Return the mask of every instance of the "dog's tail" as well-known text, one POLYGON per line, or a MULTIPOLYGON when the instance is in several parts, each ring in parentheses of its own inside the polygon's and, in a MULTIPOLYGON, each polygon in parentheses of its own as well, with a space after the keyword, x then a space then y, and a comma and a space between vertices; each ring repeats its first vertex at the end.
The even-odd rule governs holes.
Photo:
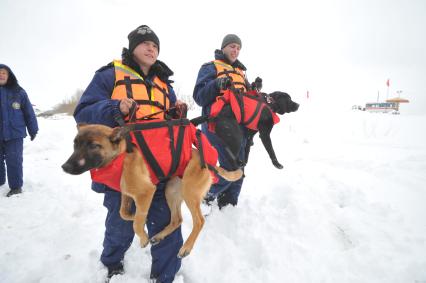
POLYGON ((214 166, 214 171, 223 178, 228 181, 233 182, 239 180, 242 176, 243 178, 243 173, 242 169, 238 169, 234 171, 228 171, 223 168, 219 166, 214 166))
POLYGON ((189 121, 195 126, 197 126, 208 121, 209 121, 209 117, 207 116, 201 116, 194 118, 189 121))

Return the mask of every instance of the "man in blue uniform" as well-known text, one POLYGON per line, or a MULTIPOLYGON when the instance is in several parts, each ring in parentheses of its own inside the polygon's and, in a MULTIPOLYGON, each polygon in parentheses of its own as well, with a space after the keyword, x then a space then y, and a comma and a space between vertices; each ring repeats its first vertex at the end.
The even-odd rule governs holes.
MULTIPOLYGON (((122 61, 109 64, 96 72, 93 79, 83 94, 76 108, 74 116, 77 123, 102 124, 112 127, 118 126, 117 116, 126 120, 132 105, 137 99, 132 97, 148 95, 149 100, 140 105, 146 105, 150 103, 154 107, 160 101, 169 100, 168 105, 173 106, 177 103, 175 94, 171 85, 169 78, 174 73, 165 64, 157 59, 160 47, 159 39, 152 29, 144 24, 134 30, 128 35, 129 43, 129 48, 123 48, 122 61), (122 88, 125 81, 118 82, 118 75, 124 73, 128 74, 126 87, 122 88), (166 89, 155 87, 158 83, 166 84, 166 89), (156 101, 150 101, 155 97, 156 101), (112 98, 112 96, 121 98, 112 98)), ((103 245, 104 248, 100 260, 108 269, 107 279, 124 272, 123 261, 125 253, 130 246, 134 238, 133 223, 122 219, 119 214, 121 199, 120 193, 100 183, 93 183, 91 188, 97 192, 104 193, 104 205, 108 210, 105 224, 106 228, 103 245)), ((176 273, 180 269, 181 261, 177 256, 183 241, 180 227, 158 244, 151 247, 152 262, 151 269, 151 277, 155 282, 168 283, 173 281, 176 273)), ((147 218, 148 235, 151 237, 163 229, 170 221, 170 211, 165 198, 165 182, 158 183, 147 218)))
POLYGON ((6 166, 7 168, 7 178, 10 189, 7 195, 7 197, 17 194, 22 193, 23 179, 23 140, 27 135, 27 129, 32 141, 35 137, 38 131, 38 123, 31 103, 24 89, 19 85, 15 75, 7 65, 0 64, 0 186, 6 183, 6 166))
MULTIPOLYGON (((202 115, 207 116, 210 114, 211 105, 216 101, 216 97, 220 95, 227 89, 231 87, 238 88, 242 91, 247 91, 249 88, 249 84, 245 76, 245 67, 238 59, 242 43, 240 38, 234 34, 229 34, 224 37, 220 49, 215 50, 215 60, 204 64, 199 71, 193 94, 193 97, 197 104, 202 107, 202 115)), ((229 204, 236 206, 243 182, 243 178, 234 182, 229 182, 221 178, 218 183, 212 185, 206 197, 206 200, 208 204, 217 198, 219 209, 229 204)), ((202 130, 206 135, 212 145, 217 149, 220 165, 227 170, 235 170, 234 166, 228 158, 228 154, 222 141, 212 132, 208 128, 206 124, 202 124, 202 130)), ((241 146, 241 150, 238 156, 239 160, 245 160, 244 153, 244 149, 247 141, 245 128, 241 126, 241 130, 244 136, 241 146)))

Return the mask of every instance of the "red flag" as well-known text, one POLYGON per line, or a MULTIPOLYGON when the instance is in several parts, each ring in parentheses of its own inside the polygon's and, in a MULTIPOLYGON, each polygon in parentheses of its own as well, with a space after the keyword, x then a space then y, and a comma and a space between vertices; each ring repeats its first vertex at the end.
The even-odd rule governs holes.
POLYGON ((390 80, 388 79, 386 83, 387 87, 391 86, 390 85, 390 80))

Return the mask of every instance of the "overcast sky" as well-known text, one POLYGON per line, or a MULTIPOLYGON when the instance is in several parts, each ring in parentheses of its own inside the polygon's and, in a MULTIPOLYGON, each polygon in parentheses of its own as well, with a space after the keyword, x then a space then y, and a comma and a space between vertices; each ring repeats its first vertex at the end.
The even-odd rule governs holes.
POLYGON ((200 65, 213 59, 213 51, 220 46, 223 36, 228 33, 236 33, 241 37, 243 44, 239 59, 247 66, 249 80, 254 80, 257 75, 263 78, 265 92, 277 90, 286 91, 303 104, 306 100, 306 91, 310 92, 310 101, 333 107, 346 107, 376 100, 379 92, 381 100, 386 99, 387 93, 386 80, 390 79, 389 97, 398 96, 397 91, 402 90, 401 96, 409 99, 411 103, 404 106, 408 113, 422 113, 426 105, 426 0, 359 0, 245 1, 184 1, 76 0, 72 1, 58 0, 35 1, 25 0, 0 0, 0 62, 10 66, 29 95, 32 102, 42 109, 46 109, 72 96, 77 89, 85 89, 97 69, 115 59, 119 59, 122 47, 128 47, 127 34, 141 24, 148 24, 159 36, 161 48, 159 59, 165 62, 175 73, 175 89, 179 95, 191 95, 200 65))

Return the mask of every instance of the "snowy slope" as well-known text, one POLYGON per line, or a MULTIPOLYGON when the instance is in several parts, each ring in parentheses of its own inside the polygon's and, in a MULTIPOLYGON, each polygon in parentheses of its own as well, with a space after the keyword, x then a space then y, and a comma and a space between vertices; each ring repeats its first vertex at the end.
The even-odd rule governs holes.
MULTIPOLYGON (((426 123, 426 116, 397 116, 359 112, 324 113, 310 105, 302 105, 298 113, 286 114, 272 132, 276 153, 284 167, 282 171, 273 167, 259 139, 255 138, 239 205, 219 211, 216 207, 207 219, 206 224, 191 255, 185 259, 175 281, 180 283, 217 282, 415 282, 426 282, 426 205, 426 135, 422 129, 426 123)), ((102 206, 103 196, 90 190, 90 178, 87 173, 81 176, 71 176, 63 173, 60 166, 72 152, 72 141, 76 131, 73 118, 58 116, 53 119, 39 119, 41 132, 34 142, 25 141, 24 172, 24 194, 8 198, 4 197, 8 190, 7 185, 0 187, 0 282, 102 282, 106 272, 98 260, 101 253, 106 209, 102 206)), ((126 274, 112 278, 111 282, 149 282, 150 260, 149 249, 140 249, 136 239, 125 257, 126 274)), ((186 238, 191 227, 189 212, 184 210, 183 233, 186 238)))

